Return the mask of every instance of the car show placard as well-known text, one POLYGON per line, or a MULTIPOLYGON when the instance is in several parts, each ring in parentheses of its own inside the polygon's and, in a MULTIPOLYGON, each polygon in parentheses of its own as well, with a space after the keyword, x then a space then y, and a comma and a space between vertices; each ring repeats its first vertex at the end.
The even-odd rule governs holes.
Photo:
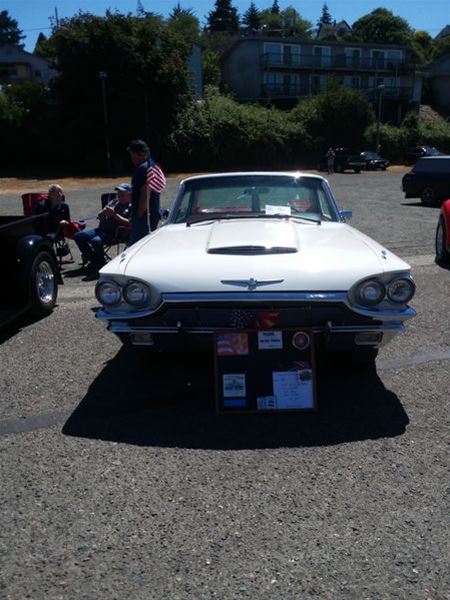
POLYGON ((311 410, 316 409, 313 337, 311 331, 300 329, 269 329, 267 330, 250 330, 218 333, 214 337, 216 404, 218 413, 257 412, 273 412, 311 410))

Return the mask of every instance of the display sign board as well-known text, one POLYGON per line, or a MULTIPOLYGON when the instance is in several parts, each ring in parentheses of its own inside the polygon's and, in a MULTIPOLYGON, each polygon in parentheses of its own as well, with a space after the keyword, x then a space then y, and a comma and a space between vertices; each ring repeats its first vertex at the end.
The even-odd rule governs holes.
POLYGON ((312 410, 316 408, 314 353, 312 332, 307 329, 271 329, 269 330, 247 330, 218 333, 214 337, 216 392, 217 409, 219 413, 285 411, 312 410))

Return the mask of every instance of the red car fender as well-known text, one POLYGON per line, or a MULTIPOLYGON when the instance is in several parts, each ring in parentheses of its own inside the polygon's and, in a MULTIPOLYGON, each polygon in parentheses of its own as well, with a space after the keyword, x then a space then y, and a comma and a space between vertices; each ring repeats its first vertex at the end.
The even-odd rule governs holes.
POLYGON ((447 248, 450 248, 450 199, 446 199, 443 203, 441 207, 441 213, 444 219, 445 227, 445 244, 447 248))

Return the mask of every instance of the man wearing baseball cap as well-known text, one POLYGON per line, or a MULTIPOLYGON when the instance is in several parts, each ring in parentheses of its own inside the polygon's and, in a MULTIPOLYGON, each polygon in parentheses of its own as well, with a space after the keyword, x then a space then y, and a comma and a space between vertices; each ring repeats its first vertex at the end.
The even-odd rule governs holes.
POLYGON ((126 183, 122 183, 114 188, 117 193, 117 197, 110 202, 102 209, 98 215, 99 223, 96 229, 83 230, 75 234, 74 239, 81 253, 83 262, 86 266, 98 269, 105 264, 103 246, 110 243, 117 238, 118 227, 124 228, 124 231, 128 231, 130 227, 130 221, 131 199, 132 188, 130 184, 126 183))

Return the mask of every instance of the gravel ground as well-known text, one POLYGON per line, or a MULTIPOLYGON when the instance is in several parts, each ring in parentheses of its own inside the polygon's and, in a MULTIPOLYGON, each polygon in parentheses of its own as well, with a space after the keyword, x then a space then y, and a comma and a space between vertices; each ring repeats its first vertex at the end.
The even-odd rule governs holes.
MULTIPOLYGON (((65 285, 60 288, 59 305, 49 317, 40 321, 22 320, 2 333, 0 349, 0 503, 0 599, 68 599, 242 599, 440 599, 449 598, 449 544, 445 526, 448 516, 448 405, 450 385, 450 272, 433 263, 433 243, 438 211, 404 199, 400 189, 401 172, 334 175, 329 179, 341 208, 354 210, 353 224, 411 262, 418 289, 413 304, 419 314, 392 343, 380 352, 375 369, 348 374, 328 373, 318 381, 320 410, 315 414, 215 416, 210 356, 172 356, 149 363, 136 362, 93 316, 93 281, 84 280, 74 264, 64 264, 65 285)), ((65 186, 75 219, 97 212, 100 193, 112 189, 114 181, 65 186)), ((0 187, 0 214, 17 212, 18 196, 0 187)), ((167 206, 178 182, 172 177, 162 201, 167 206)))

